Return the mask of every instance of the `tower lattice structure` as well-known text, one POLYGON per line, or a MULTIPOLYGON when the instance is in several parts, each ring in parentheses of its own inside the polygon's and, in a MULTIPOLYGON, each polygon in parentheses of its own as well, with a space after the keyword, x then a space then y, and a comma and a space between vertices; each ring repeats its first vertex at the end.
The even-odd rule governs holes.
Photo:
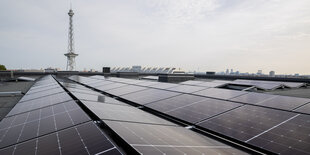
POLYGON ((75 53, 74 45, 74 41, 73 26, 73 16, 74 14, 72 9, 70 9, 68 13, 69 17, 69 25, 68 42, 68 52, 65 54, 64 54, 67 58, 67 65, 66 70, 69 71, 74 71, 75 69, 75 65, 76 65, 75 61, 75 57, 79 55, 75 53))

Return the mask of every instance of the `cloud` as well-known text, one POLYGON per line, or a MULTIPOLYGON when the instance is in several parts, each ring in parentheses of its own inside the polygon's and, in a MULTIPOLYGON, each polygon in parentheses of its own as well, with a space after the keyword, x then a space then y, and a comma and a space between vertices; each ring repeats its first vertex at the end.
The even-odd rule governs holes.
MULTIPOLYGON (((101 1, 97 0, 87 1, 75 0, 73 4, 74 14, 75 49, 79 55, 76 60, 78 69, 91 68, 99 69, 103 66, 129 66, 133 65, 154 66, 170 66, 179 67, 189 70, 194 70, 198 68, 202 71, 211 70, 220 71, 230 67, 243 72, 256 72, 259 68, 265 71, 274 70, 279 73, 297 73, 310 74, 306 66, 310 65, 306 58, 310 56, 310 37, 310 1, 306 0, 255 0, 251 1, 245 0, 139 0, 132 1, 116 0, 101 1)), ((53 1, 40 1, 30 0, 26 2, 21 2, 14 0, 2 0, 0 6, 0 52, 9 58, 0 57, 0 61, 12 68, 22 67, 29 68, 42 68, 52 66, 65 68, 66 59, 63 55, 67 50, 68 17, 67 13, 69 5, 66 1, 57 0, 53 1), (18 62, 14 61, 18 57, 18 62), (32 59, 36 61, 28 61, 32 59)))

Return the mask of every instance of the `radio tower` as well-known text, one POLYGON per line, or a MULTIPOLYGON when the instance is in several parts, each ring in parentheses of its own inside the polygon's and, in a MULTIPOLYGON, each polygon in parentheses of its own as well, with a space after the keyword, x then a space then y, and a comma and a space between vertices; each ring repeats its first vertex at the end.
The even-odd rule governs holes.
POLYGON ((66 70, 69 71, 74 71, 75 69, 75 57, 79 55, 74 52, 74 45, 73 28, 73 16, 74 14, 71 6, 70 5, 70 9, 68 13, 69 17, 69 25, 68 42, 68 53, 64 54, 67 58, 67 65, 66 70))

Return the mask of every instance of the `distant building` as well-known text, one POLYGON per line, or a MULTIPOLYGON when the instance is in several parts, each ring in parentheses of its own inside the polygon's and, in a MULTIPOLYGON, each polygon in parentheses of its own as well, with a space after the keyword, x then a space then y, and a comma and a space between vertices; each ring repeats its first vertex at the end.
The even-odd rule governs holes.
POLYGON ((135 72, 141 72, 142 67, 140 66, 132 66, 132 71, 135 72))
POLYGON ((275 71, 270 71, 269 74, 270 77, 275 77, 275 71))
POLYGON ((229 72, 229 69, 226 69, 226 73, 228 76, 229 72))
POLYGON ((262 73, 263 75, 262 70, 258 70, 257 75, 262 75, 262 73))

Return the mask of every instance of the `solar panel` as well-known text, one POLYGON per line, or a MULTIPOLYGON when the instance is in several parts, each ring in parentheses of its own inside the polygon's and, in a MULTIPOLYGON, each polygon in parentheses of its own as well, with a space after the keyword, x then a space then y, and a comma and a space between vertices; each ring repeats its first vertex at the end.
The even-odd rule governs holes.
POLYGON ((190 80, 183 82, 182 82, 178 84, 192 85, 197 85, 204 82, 205 81, 197 81, 190 80))
POLYGON ((80 100, 94 101, 99 102, 105 103, 120 104, 125 104, 113 98, 106 96, 102 94, 95 95, 91 94, 82 93, 76 92, 71 92, 72 94, 80 100))
POLYGON ((102 86, 111 85, 109 84, 114 84, 117 82, 107 81, 101 81, 101 82, 90 84, 85 84, 92 87, 97 87, 95 88, 102 86))
POLYGON ((72 88, 68 87, 67 90, 71 92, 74 92, 88 94, 94 95, 98 95, 101 94, 97 92, 90 89, 80 89, 72 88))
POLYGON ((24 95, 22 99, 21 98, 20 102, 23 102, 35 99, 42 97, 51 95, 64 92, 65 91, 61 88, 54 88, 56 89, 52 89, 39 92, 30 94, 28 95, 29 94, 24 95))
POLYGON ((0 148, 8 146, 18 142, 22 142, 27 140, 59 130, 78 124, 89 121, 89 117, 78 107, 74 101, 69 101, 71 102, 66 102, 61 104, 52 106, 29 112, 9 117, 4 118, 4 123, 0 122, 1 135, 0 148), (54 112, 54 107, 58 110, 54 112), (62 108, 63 110, 58 109, 62 108))
POLYGON ((48 90, 57 88, 61 88, 58 84, 56 85, 51 85, 44 87, 35 89, 31 89, 34 87, 30 87, 32 88, 28 90, 27 94, 30 94, 39 92, 48 90))
POLYGON ((159 82, 148 81, 144 81, 142 79, 140 83, 136 83, 135 85, 142 86, 150 86, 158 83, 159 82))
POLYGON ((27 101, 16 104, 14 108, 11 110, 7 116, 9 116, 25 112, 41 108, 55 104, 67 101, 72 100, 72 99, 68 94, 64 92, 65 93, 60 93, 44 97, 39 98, 32 100, 27 101))
POLYGON ((195 102, 197 102, 205 99, 207 98, 203 97, 187 94, 183 94, 178 96, 177 96, 162 100, 150 103, 151 104, 146 104, 145 106, 150 108, 161 112, 165 112, 173 110, 180 107, 186 106, 195 102))
POLYGON ((310 103, 306 104, 300 107, 293 111, 295 111, 303 113, 310 114, 310 104, 308 104, 310 103))
POLYGON ((248 92, 250 93, 240 96, 239 96, 235 98, 229 99, 232 101, 240 102, 244 103, 255 104, 259 103, 272 98, 276 96, 274 95, 272 95, 260 93, 248 92))
POLYGON ((180 93, 179 93, 168 91, 156 89, 149 89, 145 90, 133 93, 128 94, 121 96, 121 97, 125 99, 136 103, 142 105, 153 102, 160 100, 169 98, 175 96, 180 95, 180 93))
POLYGON ((310 142, 309 134, 310 132, 310 115, 305 115, 299 114, 287 120, 265 132, 247 141, 248 143, 256 146, 270 151, 279 154, 289 154, 287 155, 296 154, 310 154, 310 150, 309 146, 310 142))
POLYGON ((193 94, 201 95, 203 96, 215 98, 221 99, 225 99, 225 100, 229 99, 246 94, 249 92, 240 91, 232 90, 231 90, 216 88, 208 88, 210 89, 201 90, 203 91, 194 92, 193 94))
POLYGON ((257 104, 269 107, 278 108, 278 109, 291 110, 295 109, 295 108, 310 102, 310 99, 294 97, 284 96, 276 96, 272 98, 259 103, 257 104))
POLYGON ((196 92, 207 88, 203 87, 194 86, 186 85, 180 85, 175 87, 173 87, 166 90, 170 90, 184 93, 191 93, 196 92))
POLYGON ((47 87, 58 86, 58 83, 53 82, 51 83, 47 83, 49 84, 35 86, 34 85, 28 90, 30 91, 31 90, 32 91, 33 90, 45 88, 47 87))
POLYGON ((93 102, 82 101, 84 105, 85 105, 94 113, 101 119, 106 120, 113 120, 120 121, 133 122, 146 123, 155 124, 174 125, 174 124, 158 117, 141 110, 134 107, 129 106, 106 104, 105 103, 93 102))
POLYGON ((202 100, 191 104, 186 106, 180 107, 170 111, 167 111, 166 114, 170 115, 177 118, 188 122, 193 124, 199 122, 208 118, 213 117, 227 111, 243 105, 244 104, 240 104, 232 102, 220 100, 206 98, 205 100, 202 100))
POLYGON ((266 108, 248 105, 246 105, 218 116, 205 121, 198 124, 198 126, 202 127, 235 139, 242 141, 246 141, 267 130, 292 117, 297 114, 294 113, 266 108))
POLYGON ((150 85, 147 87, 162 89, 166 89, 174 87, 179 86, 179 84, 166 83, 160 82, 155 82, 155 84, 154 85, 150 85))
POLYGON ((66 129, 43 136, 38 137, 34 139, 24 142, 13 144, 12 146, 0 149, 0 154, 13 154, 17 155, 21 154, 30 154, 45 155, 50 154, 54 155, 61 154, 110 154, 108 153, 117 154, 121 154, 115 146, 105 136, 93 122, 89 122, 66 129))
POLYGON ((213 82, 204 82, 196 85, 198 86, 209 87, 214 87, 212 88, 216 87, 219 87, 227 84, 223 83, 219 83, 213 82))
POLYGON ((118 96, 127 94, 143 90, 148 89, 145 87, 138 86, 132 85, 127 85, 125 86, 113 89, 107 90, 106 92, 110 94, 112 94, 118 96))
POLYGON ((125 86, 128 84, 118 83, 112 83, 114 84, 110 84, 102 86, 94 87, 97 89, 102 90, 100 91, 105 91, 111 89, 117 88, 120 87, 125 86))
POLYGON ((137 150, 140 154, 188 154, 192 155, 213 154, 246 154, 243 152, 209 138, 205 137, 186 129, 182 127, 170 126, 156 125, 136 123, 121 122, 111 121, 105 121, 107 125, 115 131, 119 135, 128 143, 137 150))

